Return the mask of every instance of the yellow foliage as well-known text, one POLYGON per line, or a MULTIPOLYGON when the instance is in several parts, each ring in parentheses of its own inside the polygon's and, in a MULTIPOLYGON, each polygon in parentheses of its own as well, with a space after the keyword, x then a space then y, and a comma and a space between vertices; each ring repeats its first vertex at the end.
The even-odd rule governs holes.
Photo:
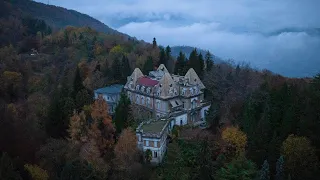
POLYGON ((48 174, 46 170, 44 170, 38 166, 37 165, 33 165, 28 164, 24 165, 24 168, 28 171, 31 176, 33 180, 47 180, 49 178, 48 174))
POLYGON ((222 138, 224 141, 233 145, 236 147, 236 150, 238 154, 244 152, 247 142, 247 137, 245 133, 238 129, 240 128, 237 127, 227 127, 222 133, 222 138))
POLYGON ((122 46, 118 45, 116 46, 114 46, 110 51, 110 53, 115 54, 119 54, 124 52, 124 48, 123 50, 122 46))
POLYGON ((315 149, 311 146, 311 143, 309 139, 305 137, 296 136, 291 134, 287 138, 282 144, 282 153, 285 159, 285 166, 290 174, 294 177, 301 176, 305 176, 305 174, 303 173, 314 170, 317 166, 318 159, 315 153, 315 149))
POLYGON ((4 78, 12 83, 15 83, 21 81, 22 77, 21 73, 10 71, 4 71, 3 74, 4 78))

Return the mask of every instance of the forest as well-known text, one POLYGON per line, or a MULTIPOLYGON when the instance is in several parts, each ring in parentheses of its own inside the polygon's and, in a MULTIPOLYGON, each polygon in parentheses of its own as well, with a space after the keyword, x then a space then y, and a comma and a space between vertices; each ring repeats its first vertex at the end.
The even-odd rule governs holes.
POLYGON ((172 54, 170 46, 163 47, 157 44, 155 37, 150 44, 119 34, 106 34, 89 27, 76 27, 68 26, 62 29, 55 30, 43 20, 34 17, 20 9, 9 1, 2 1, 0 5, 0 170, 0 179, 31 179, 35 180, 58 179, 135 179, 139 180, 150 179, 172 179, 263 180, 308 180, 319 179, 320 133, 320 74, 311 78, 287 78, 273 73, 267 70, 258 71, 245 64, 236 64, 232 62, 215 62, 212 54, 207 51, 204 55, 194 48, 188 57, 181 51, 176 59, 172 54), (135 127, 145 115, 135 108, 126 96, 122 94, 114 119, 108 114, 106 102, 102 99, 93 100, 93 90, 115 83, 124 83, 135 67, 139 67, 145 74, 160 64, 165 64, 171 73, 184 74, 190 67, 194 68, 206 87, 205 99, 212 102, 206 121, 211 126, 205 130, 194 129, 189 127, 175 127, 172 136, 173 140, 169 144, 164 162, 156 167, 150 165, 148 155, 138 150, 136 144, 135 127))

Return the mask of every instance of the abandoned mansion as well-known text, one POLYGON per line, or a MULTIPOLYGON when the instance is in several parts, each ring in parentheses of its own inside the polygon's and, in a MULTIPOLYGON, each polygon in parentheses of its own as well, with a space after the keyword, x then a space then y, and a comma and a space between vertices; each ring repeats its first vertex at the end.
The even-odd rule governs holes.
POLYGON ((166 148, 166 138, 172 129, 174 125, 184 126, 182 125, 193 124, 203 122, 206 114, 210 106, 210 103, 204 101, 204 91, 205 87, 196 73, 193 68, 189 69, 185 76, 174 75, 169 73, 165 66, 161 64, 156 71, 150 71, 148 75, 144 75, 139 68, 135 69, 132 74, 128 77, 127 82, 124 87, 124 91, 134 105, 141 107, 152 113, 153 117, 140 124, 136 131, 138 142, 138 147, 145 152, 146 150, 150 150, 152 153, 152 158, 151 162, 158 163, 162 161, 166 148))
POLYGON ((196 73, 191 67, 185 75, 185 76, 174 75, 169 73, 165 66, 161 64, 156 71, 149 71, 149 75, 144 75, 138 67, 133 71, 132 75, 128 77, 127 82, 124 87, 124 90, 133 104, 140 106, 152 112, 155 119, 162 119, 175 118, 175 125, 184 125, 202 120, 205 115, 205 111, 209 109, 210 104, 204 102, 204 95, 203 91, 205 87, 196 73))

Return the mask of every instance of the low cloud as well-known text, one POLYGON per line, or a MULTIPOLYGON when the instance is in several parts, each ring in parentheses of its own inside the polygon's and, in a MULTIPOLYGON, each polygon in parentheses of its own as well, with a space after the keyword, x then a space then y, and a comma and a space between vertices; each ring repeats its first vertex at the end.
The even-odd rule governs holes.
POLYGON ((320 22, 318 18, 320 14, 318 7, 320 7, 320 1, 316 0, 307 0, 303 1, 295 0, 286 0, 282 1, 274 0, 195 0, 165 0, 161 1, 145 0, 97 0, 93 2, 84 0, 74 1, 56 0, 51 3, 88 14, 100 20, 110 26, 120 31, 144 40, 150 42, 154 36, 160 45, 188 45, 210 50, 216 55, 226 59, 232 58, 236 61, 246 61, 258 68, 267 68, 279 73, 289 76, 310 76, 315 74, 320 71, 320 22))

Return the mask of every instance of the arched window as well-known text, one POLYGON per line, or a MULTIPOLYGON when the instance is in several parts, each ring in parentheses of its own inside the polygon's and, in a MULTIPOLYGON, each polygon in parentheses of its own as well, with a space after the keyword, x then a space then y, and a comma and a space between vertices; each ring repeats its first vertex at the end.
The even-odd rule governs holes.
POLYGON ((160 101, 158 99, 156 103, 157 105, 157 109, 160 109, 160 101))
POLYGON ((141 98, 141 104, 144 105, 145 103, 143 95, 141 98))
POLYGON ((195 98, 192 102, 192 107, 193 109, 196 108, 196 100, 195 98))
POLYGON ((151 98, 147 97, 147 106, 150 106, 150 99, 151 98))
POLYGON ((136 97, 136 103, 139 104, 139 99, 140 99, 138 94, 136 97))

